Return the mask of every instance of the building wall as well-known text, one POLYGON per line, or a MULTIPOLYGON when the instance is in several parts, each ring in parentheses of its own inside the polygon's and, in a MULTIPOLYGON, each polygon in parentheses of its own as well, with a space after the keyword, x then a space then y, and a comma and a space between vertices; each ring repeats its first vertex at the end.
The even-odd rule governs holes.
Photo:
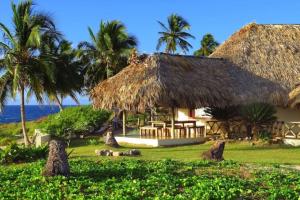
POLYGON ((289 108, 283 108, 277 107, 277 113, 276 115, 278 119, 278 121, 291 122, 300 122, 300 110, 293 109, 289 108))
POLYGON ((211 120, 211 118, 210 117, 198 116, 197 114, 200 114, 204 112, 200 109, 196 109, 194 113, 196 113, 196 115, 197 116, 192 117, 190 116, 191 112, 190 114, 190 109, 184 108, 178 108, 176 113, 176 117, 175 119, 179 121, 191 120, 195 120, 197 121, 197 125, 205 125, 205 124, 207 120, 211 120))
MULTIPOLYGON (((277 107, 277 113, 276 115, 278 119, 278 121, 293 122, 300 122, 300 110, 288 108, 283 108, 277 107)), ((201 125, 205 123, 205 121, 210 120, 212 119, 208 117, 201 117, 197 116, 197 113, 201 113, 201 109, 200 112, 197 108, 196 113, 196 117, 190 117, 190 110, 185 108, 178 108, 176 114, 176 120, 197 120, 197 124, 201 125)))

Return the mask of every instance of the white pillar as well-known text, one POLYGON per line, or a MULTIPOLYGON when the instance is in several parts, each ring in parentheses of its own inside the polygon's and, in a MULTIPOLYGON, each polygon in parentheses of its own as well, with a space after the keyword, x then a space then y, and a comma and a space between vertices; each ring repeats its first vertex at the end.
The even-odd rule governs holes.
POLYGON ((174 138, 175 138, 175 112, 174 107, 172 107, 172 111, 171 122, 171 137, 174 138))
POLYGON ((127 111, 123 110, 123 134, 125 137, 126 133, 126 112, 127 111))

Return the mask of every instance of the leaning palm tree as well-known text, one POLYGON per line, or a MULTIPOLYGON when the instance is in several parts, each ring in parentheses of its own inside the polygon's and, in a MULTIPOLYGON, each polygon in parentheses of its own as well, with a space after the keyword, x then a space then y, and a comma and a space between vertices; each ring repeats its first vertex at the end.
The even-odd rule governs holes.
POLYGON ((82 66, 80 62, 76 58, 76 51, 72 48, 71 43, 65 40, 55 40, 52 38, 49 39, 47 38, 42 46, 41 51, 41 57, 50 58, 50 63, 53 68, 53 79, 45 79, 44 85, 45 91, 50 101, 56 102, 62 112, 63 106, 62 102, 65 97, 70 96, 78 105, 79 103, 76 94, 82 94, 83 83, 82 66))
MULTIPOLYGON (((124 60, 127 60, 130 54, 131 50, 137 45, 137 41, 135 37, 127 33, 125 25, 118 21, 114 20, 115 21, 105 22, 101 21, 100 26, 100 30, 95 34, 89 26, 88 30, 91 38, 91 42, 82 42, 77 46, 81 51, 80 57, 88 62, 87 69, 86 69, 88 77, 86 79, 91 80, 96 84, 100 81, 113 75, 119 68, 122 63, 124 68, 124 60), (107 74, 104 76, 103 71, 107 74)), ((93 84, 89 86, 92 88, 95 85, 93 84)))
POLYGON ((194 52, 195 57, 196 56, 209 56, 212 52, 213 54, 213 52, 219 44, 214 38, 212 34, 207 34, 205 35, 204 35, 200 43, 201 43, 201 48, 194 52))
POLYGON ((30 143, 26 130, 25 101, 25 95, 30 96, 34 94, 38 102, 43 102, 43 81, 45 76, 50 77, 51 72, 47 60, 40 59, 39 54, 39 48, 41 44, 41 38, 46 35, 49 37, 56 37, 59 35, 51 18, 46 15, 33 10, 33 4, 31 0, 27 0, 17 4, 12 3, 13 21, 14 28, 11 32, 4 24, 0 23, 0 29, 2 32, 4 37, 0 44, 0 49, 2 56, 0 63, 2 71, 0 77, 0 107, 3 107, 9 97, 14 98, 18 92, 20 96, 20 106, 23 136, 25 145, 29 145, 30 143))
POLYGON ((182 17, 176 14, 173 14, 168 17, 168 25, 163 24, 162 22, 158 21, 163 30, 162 32, 159 32, 160 36, 156 49, 159 50, 163 43, 165 43, 165 52, 168 53, 175 53, 177 50, 178 45, 181 50, 185 53, 187 53, 192 46, 186 39, 193 38, 194 40, 194 36, 187 32, 185 31, 190 29, 190 24, 182 17))

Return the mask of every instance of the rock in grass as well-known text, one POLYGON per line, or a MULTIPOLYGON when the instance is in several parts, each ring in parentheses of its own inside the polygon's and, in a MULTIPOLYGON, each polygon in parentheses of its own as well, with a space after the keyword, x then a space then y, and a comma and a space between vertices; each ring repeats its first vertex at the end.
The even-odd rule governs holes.
POLYGON ((225 141, 218 141, 216 142, 215 142, 209 150, 202 153, 202 158, 206 160, 209 160, 220 161, 224 160, 223 156, 223 152, 225 147, 225 141))
POLYGON ((129 156, 137 156, 141 155, 141 154, 140 150, 134 149, 132 149, 128 151, 123 153, 124 155, 129 156))
POLYGON ((101 156, 112 156, 113 152, 110 150, 95 150, 96 155, 101 156))
POLYGON ((123 154, 123 152, 114 152, 113 151, 112 156, 116 157, 124 155, 123 154))

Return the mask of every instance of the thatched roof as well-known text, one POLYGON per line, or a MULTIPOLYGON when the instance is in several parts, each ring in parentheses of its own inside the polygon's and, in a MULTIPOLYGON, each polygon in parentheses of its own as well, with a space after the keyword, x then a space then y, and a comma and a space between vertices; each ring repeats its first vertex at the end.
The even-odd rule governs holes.
POLYGON ((279 84, 289 92, 292 90, 299 81, 300 73, 300 25, 264 25, 252 23, 247 25, 235 33, 226 41, 215 50, 216 51, 209 56, 212 58, 223 58, 227 59, 235 64, 239 67, 253 73, 258 76, 265 78, 279 84))
POLYGON ((134 62, 116 75, 98 84, 91 93, 93 104, 96 108, 100 108, 111 109, 115 107, 127 110, 138 111, 143 111, 148 108, 156 106, 169 107, 199 108, 205 106, 221 106, 254 102, 268 102, 278 105, 282 105, 286 104, 287 98, 287 94, 281 86, 271 81, 254 75, 242 69, 233 66, 233 64, 224 59, 208 58, 162 54, 155 54, 144 57, 140 62, 134 62))

